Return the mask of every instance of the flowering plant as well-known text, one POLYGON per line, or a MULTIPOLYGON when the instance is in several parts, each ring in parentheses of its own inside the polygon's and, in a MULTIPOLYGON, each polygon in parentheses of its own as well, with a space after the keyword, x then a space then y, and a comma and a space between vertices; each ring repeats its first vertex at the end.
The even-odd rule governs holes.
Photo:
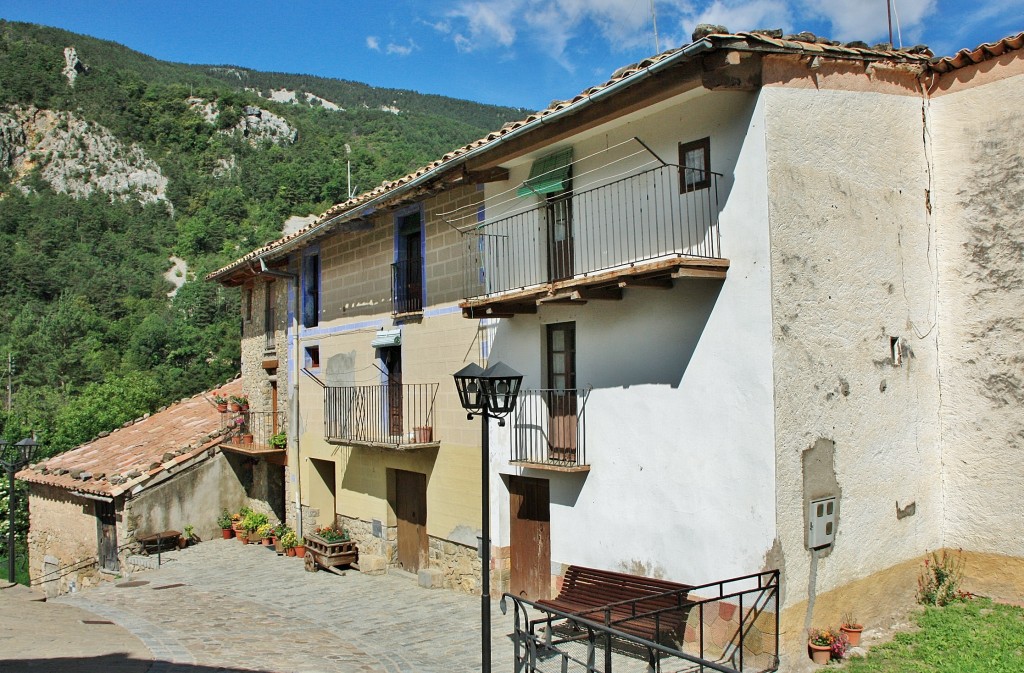
POLYGON ((228 403, 229 399, 221 393, 221 391, 217 390, 212 393, 212 398, 215 404, 219 405, 228 403))
POLYGON ((849 642, 846 635, 840 631, 832 627, 821 628, 811 628, 808 633, 810 643, 819 647, 829 647, 832 659, 840 659, 845 655, 849 642))
POLYGON ((917 596, 919 603, 926 605, 932 605, 941 607, 953 602, 962 602, 973 598, 972 593, 959 589, 963 579, 964 562, 959 550, 955 555, 944 549, 941 554, 932 551, 931 558, 925 558, 924 566, 918 579, 918 589, 917 596))
POLYGON ((345 529, 339 529, 328 526, 324 526, 315 528, 314 533, 328 542, 337 542, 349 540, 349 532, 345 529))

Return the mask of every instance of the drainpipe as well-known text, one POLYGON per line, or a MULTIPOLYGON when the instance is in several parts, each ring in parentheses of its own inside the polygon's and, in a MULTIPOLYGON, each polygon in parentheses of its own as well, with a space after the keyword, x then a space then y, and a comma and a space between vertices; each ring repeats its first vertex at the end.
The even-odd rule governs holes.
POLYGON ((289 416, 290 433, 293 439, 295 460, 292 472, 295 481, 294 502, 296 517, 296 532, 301 539, 302 533, 300 442, 299 435, 299 412, 300 408, 298 391, 299 369, 299 353, 300 345, 298 316, 300 312, 301 300, 301 285, 299 281, 299 274, 267 268, 265 258, 259 257, 260 274, 267 275, 292 281, 295 301, 291 324, 292 343, 290 363, 289 416))

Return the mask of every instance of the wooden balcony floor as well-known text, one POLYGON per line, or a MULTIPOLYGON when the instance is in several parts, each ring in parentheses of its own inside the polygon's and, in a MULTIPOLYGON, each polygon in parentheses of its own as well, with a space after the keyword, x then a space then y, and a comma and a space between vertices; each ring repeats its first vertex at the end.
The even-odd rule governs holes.
POLYGON ((584 304, 592 300, 621 300, 623 288, 671 288, 676 280, 691 279, 725 279, 730 265, 729 259, 673 257, 642 262, 565 279, 464 300, 459 304, 464 318, 506 317, 537 312, 538 306, 550 303, 565 303, 584 304))

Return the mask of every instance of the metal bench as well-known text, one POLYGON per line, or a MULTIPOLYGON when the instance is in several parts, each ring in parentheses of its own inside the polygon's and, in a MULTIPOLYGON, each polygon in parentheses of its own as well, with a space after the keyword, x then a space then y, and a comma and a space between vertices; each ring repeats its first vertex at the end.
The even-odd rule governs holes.
POLYGON ((604 623, 614 629, 657 643, 664 637, 680 639, 692 602, 687 595, 692 586, 669 581, 572 565, 567 569, 561 591, 554 599, 536 601, 539 606, 546 606, 596 622, 604 623))

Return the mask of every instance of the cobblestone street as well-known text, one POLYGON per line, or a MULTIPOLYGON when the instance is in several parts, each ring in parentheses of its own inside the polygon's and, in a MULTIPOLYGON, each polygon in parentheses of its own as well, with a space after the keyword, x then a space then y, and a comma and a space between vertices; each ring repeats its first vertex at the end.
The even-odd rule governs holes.
MULTIPOLYGON (((191 673, 197 671, 237 670, 282 673, 373 673, 479 671, 480 651, 479 632, 480 598, 440 589, 421 589, 410 574, 367 576, 351 569, 344 577, 328 572, 307 573, 299 559, 279 557, 269 549, 241 545, 237 541, 213 540, 165 556, 162 568, 133 573, 129 587, 127 578, 84 592, 60 597, 53 602, 79 607, 123 627, 142 641, 155 658, 151 673, 191 673)), ((511 669, 511 616, 500 615, 497 596, 493 597, 493 669, 511 669)))

